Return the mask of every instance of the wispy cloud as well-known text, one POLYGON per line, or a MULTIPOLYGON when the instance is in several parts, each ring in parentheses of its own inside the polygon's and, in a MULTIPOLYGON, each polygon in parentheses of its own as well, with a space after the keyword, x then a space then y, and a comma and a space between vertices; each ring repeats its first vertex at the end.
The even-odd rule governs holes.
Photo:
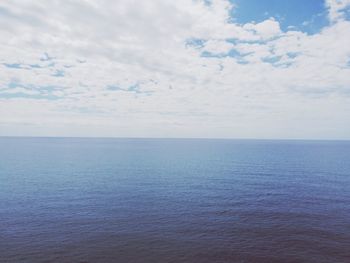
POLYGON ((331 22, 337 22, 340 20, 344 20, 345 18, 346 12, 349 11, 350 5, 350 0, 326 0, 326 5, 329 10, 329 18, 331 22))

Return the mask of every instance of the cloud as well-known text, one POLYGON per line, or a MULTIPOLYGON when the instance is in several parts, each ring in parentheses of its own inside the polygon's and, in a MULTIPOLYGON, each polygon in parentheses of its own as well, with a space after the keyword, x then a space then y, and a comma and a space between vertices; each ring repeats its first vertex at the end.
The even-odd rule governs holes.
POLYGON ((4 134, 11 135, 19 130, 35 135, 40 131, 50 135, 63 135, 201 137, 304 137, 313 138, 314 134, 321 138, 342 137, 346 130, 350 132, 349 96, 350 22, 345 19, 342 11, 347 5, 347 1, 326 1, 332 23, 313 36, 296 30, 282 31, 278 20, 274 17, 258 23, 237 24, 231 16, 235 7, 227 0, 206 1, 194 0, 158 0, 134 1, 126 0, 110 1, 106 0, 92 1, 84 0, 66 1, 64 5, 56 1, 4 0, 0 3, 0 123, 6 123, 0 131, 4 134), (32 123, 31 130, 21 129, 21 123, 32 123))
POLYGON ((204 45, 203 51, 215 54, 223 54, 227 53, 233 48, 233 44, 228 42, 224 40, 208 40, 204 45))
POLYGON ((344 20, 345 16, 345 10, 350 7, 350 0, 326 0, 326 6, 328 7, 329 11, 329 19, 331 22, 335 22, 339 20, 344 20))
POLYGON ((260 38, 264 40, 276 37, 283 32, 281 32, 281 31, 279 22, 274 19, 275 18, 271 18, 259 23, 249 23, 244 25, 244 29, 246 29, 250 31, 253 31, 255 35, 259 36, 260 38))

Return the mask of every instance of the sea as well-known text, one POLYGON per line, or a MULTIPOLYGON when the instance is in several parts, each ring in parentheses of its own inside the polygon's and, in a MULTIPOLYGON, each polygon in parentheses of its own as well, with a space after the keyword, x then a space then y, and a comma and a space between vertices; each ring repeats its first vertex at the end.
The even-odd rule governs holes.
POLYGON ((350 141, 251 140, 201 139, 123 139, 101 138, 40 138, 0 137, 0 262, 76 262, 165 263, 169 262, 222 263, 275 263, 350 263, 350 141))

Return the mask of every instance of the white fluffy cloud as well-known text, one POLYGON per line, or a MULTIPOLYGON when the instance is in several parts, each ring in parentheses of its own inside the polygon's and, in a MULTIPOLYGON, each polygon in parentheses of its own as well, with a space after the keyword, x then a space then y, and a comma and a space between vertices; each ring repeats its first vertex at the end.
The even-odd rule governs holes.
POLYGON ((258 36, 264 40, 271 39, 269 38, 277 37, 280 33, 281 35, 281 31, 279 23, 272 18, 269 19, 264 21, 260 23, 255 24, 253 23, 246 24, 244 25, 244 29, 250 30, 252 31, 258 36))
POLYGON ((0 134, 9 135, 123 136, 210 137, 311 138, 349 138, 350 130, 350 22, 344 19, 343 12, 349 1, 326 0, 332 24, 317 34, 311 35, 297 31, 282 32, 278 21, 274 17, 258 23, 237 24, 232 22, 229 11, 235 7, 227 0, 204 1, 178 0, 115 1, 101 0, 40 1, 2 0, 0 7, 0 134))

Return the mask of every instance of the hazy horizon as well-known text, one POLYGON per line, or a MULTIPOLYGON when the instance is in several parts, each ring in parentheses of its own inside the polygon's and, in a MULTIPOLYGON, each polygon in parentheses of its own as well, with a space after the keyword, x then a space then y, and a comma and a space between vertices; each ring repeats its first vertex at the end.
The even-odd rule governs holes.
POLYGON ((1 135, 0 138, 36 138, 40 139, 41 138, 46 139, 44 138, 51 139, 49 138, 56 139, 54 138, 61 139, 117 139, 144 140, 158 140, 156 139, 163 140, 229 140, 246 141, 244 140, 251 141, 303 141, 308 142, 306 141, 313 142, 311 141, 319 142, 323 142, 321 141, 328 142, 326 141, 333 142, 349 142, 350 139, 319 139, 289 138, 256 138, 220 137, 128 137, 124 137, 94 136, 24 136, 20 135, 16 136, 10 135, 1 135))

